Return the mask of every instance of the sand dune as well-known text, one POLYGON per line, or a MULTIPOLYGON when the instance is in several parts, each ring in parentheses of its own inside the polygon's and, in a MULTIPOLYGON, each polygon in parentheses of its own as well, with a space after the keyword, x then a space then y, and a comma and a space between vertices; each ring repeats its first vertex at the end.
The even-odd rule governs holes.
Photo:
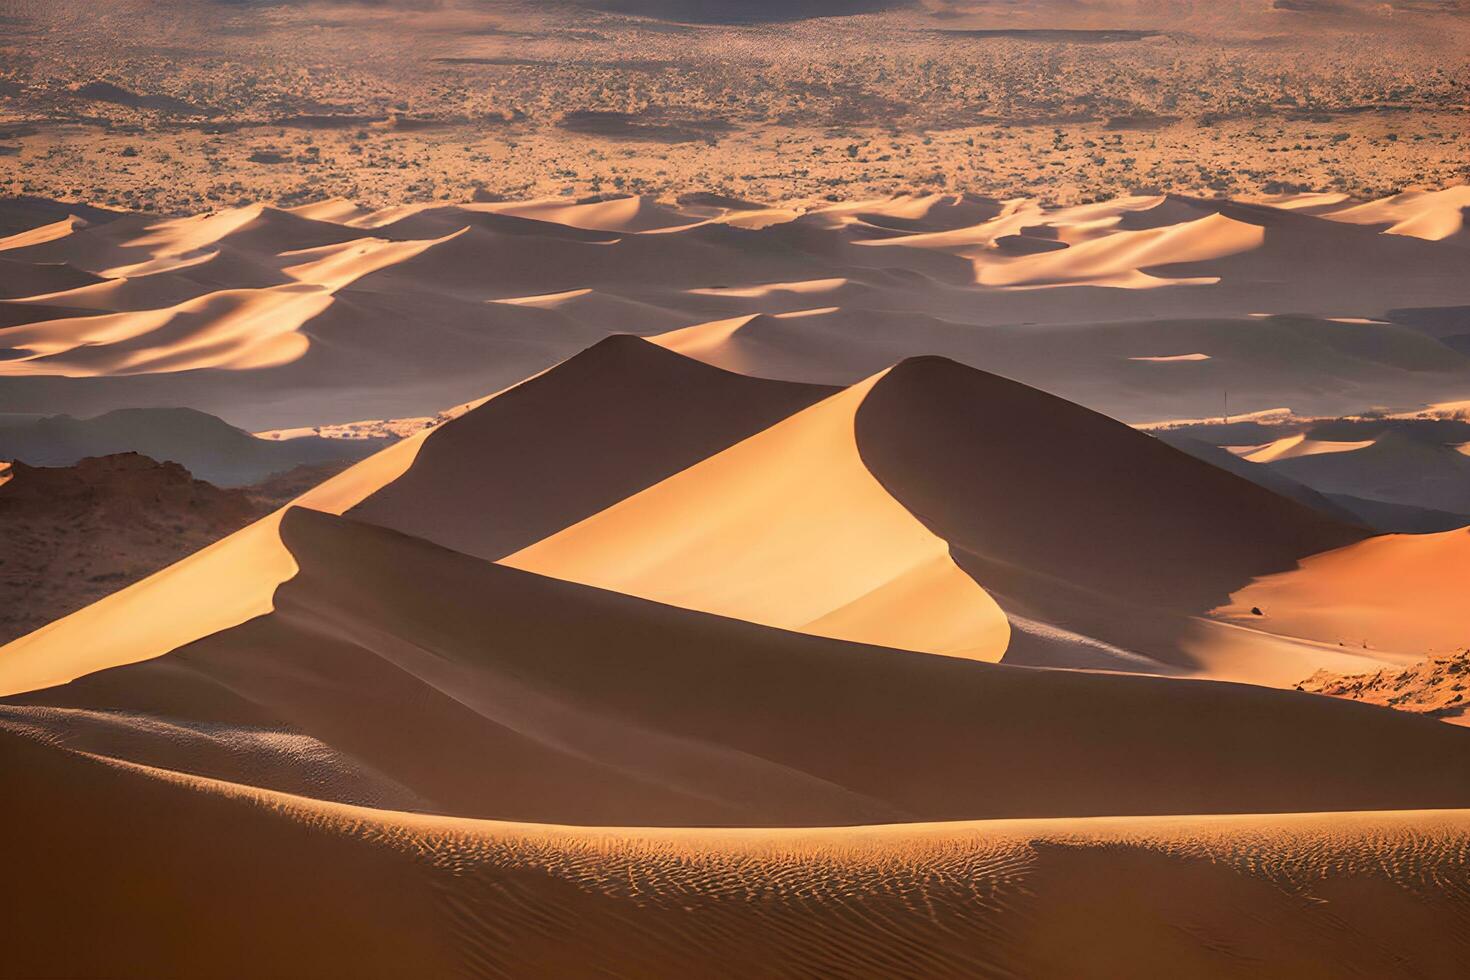
MULTIPOLYGON (((81 250, 131 277, 74 287, 99 315, 40 319, 6 328, 13 383, 87 382, 106 399, 195 390, 344 410, 435 397, 468 410, 384 449, 264 519, 140 582, 0 649, 0 761, 15 796, 0 831, 31 844, 6 871, 28 899, 3 909, 24 938, 0 953, 0 973, 278 975, 547 975, 597 962, 628 975, 1224 976, 1457 975, 1470 908, 1462 888, 1469 819, 1470 793, 1469 732, 1410 712, 1287 690, 1313 673, 1393 670, 1460 637, 1466 534, 1374 537, 1306 487, 1239 476, 1248 458, 1216 465, 1027 383, 908 349, 935 347, 1104 389, 1137 378, 1136 404, 1189 408, 1221 367, 1260 377, 1255 397, 1327 376, 1368 391, 1402 375, 1456 382, 1435 336, 1389 323, 1282 317, 1009 324, 965 319, 966 302, 1085 290, 1075 298, 1239 288, 1237 261, 1329 233, 1268 212, 1139 199, 1075 209, 1038 232, 1040 209, 938 195, 869 202, 749 229, 640 198, 478 213, 426 207, 378 216, 339 206, 113 228, 81 250), (65 898, 96 922, 85 943, 62 942, 53 909, 65 898), (1008 234, 1057 246, 970 257, 1010 215, 1008 234), (251 345, 285 335, 306 344, 288 363, 251 362, 251 345), (260 307, 260 295, 324 298, 311 313, 260 307), (956 266, 1013 270, 1013 282, 965 283, 956 266), (22 367, 50 361, 91 372, 68 380, 22 367), (139 302, 191 284, 205 291, 169 306, 139 302), (947 245, 885 248, 877 243, 953 233, 947 245), (663 263, 663 284, 628 282, 646 263, 663 263), (246 289, 216 289, 218 275, 255 277, 246 289), (606 336, 619 322, 656 337, 606 336)), ((1376 448, 1305 436, 1255 444, 1272 468, 1353 457, 1376 448)))
POLYGON ((1467 911, 1463 891, 1440 883, 1463 876, 1468 818, 1456 811, 1307 815, 1016 821, 822 830, 725 831, 576 829, 415 816, 332 804, 159 772, 59 750, 7 732, 0 749, 23 806, 6 809, 6 836, 35 843, 14 855, 9 879, 29 900, 5 905, 18 939, 5 947, 3 969, 18 975, 63 971, 69 976, 257 975, 529 975, 577 971, 594 960, 610 971, 654 977, 701 975, 1115 975, 1143 968, 1159 974, 1219 977, 1458 976, 1467 911), (88 944, 65 942, 67 923, 49 912, 62 903, 93 921, 88 944))
POLYGON ((831 393, 829 389, 736 376, 669 353, 633 337, 612 337, 431 433, 409 471, 350 510, 353 517, 412 534, 483 559, 498 559, 577 522, 773 424, 831 393))
MULTIPOLYGON (((991 263, 977 263, 977 278, 982 284, 1000 286, 1043 286, 1061 284, 1082 284, 1128 288, 1155 288, 1172 284, 1170 280, 1146 274, 1143 269, 1164 264, 1202 262, 1259 248, 1265 241, 1265 231, 1260 227, 1215 214, 1169 227, 1136 231, 1122 231, 1063 249, 991 263)), ((1184 279, 1186 284, 1203 281, 1198 279, 1184 279)))
POLYGON ((1428 436, 1405 432, 1387 431, 1367 441, 1325 443, 1312 441, 1314 451, 1285 453, 1268 460, 1276 471, 1326 492, 1391 503, 1433 509, 1456 514, 1470 514, 1470 460, 1455 444, 1447 444, 1428 436), (1315 447, 1331 446, 1331 452, 1315 447))
POLYGON ((1415 237, 1433 241, 1451 241, 1461 245, 1470 244, 1470 236, 1465 227, 1465 210, 1470 207, 1470 188, 1456 187, 1438 191, 1410 191, 1381 200, 1353 205, 1323 213, 1329 220, 1386 227, 1386 233, 1415 237))
MULTIPOLYGON (((508 569, 380 529, 294 507, 277 523, 290 574, 257 618, 226 624, 168 656, 107 671, 10 700, 6 718, 77 749, 192 773, 288 790, 325 765, 338 785, 367 787, 398 808, 581 824, 786 825, 977 817, 1256 811, 1459 805, 1470 801, 1461 755, 1470 733, 1402 713, 1265 688, 1156 678, 1010 668, 818 638, 678 609, 508 569), (255 739, 211 752, 207 733, 225 728, 300 736, 319 748, 295 761, 255 739), (79 723, 83 711, 102 712, 115 726, 79 723), (167 719, 176 732, 153 731, 146 718, 167 719)), ((177 567, 175 578, 201 580, 201 571, 177 567)))
POLYGON ((1346 442, 1310 439, 1303 434, 1291 435, 1261 447, 1254 447, 1239 454, 1252 463, 1269 463, 1315 455, 1355 451, 1373 444, 1373 440, 1346 442))
POLYGON ((0 980, 448 978, 846 978, 1460 980, 1470 972, 1470 192, 1467 0, 0 0, 0 841, 0 980))
POLYGON ((199 370, 255 370, 289 363, 303 356, 310 342, 298 329, 305 321, 322 313, 332 301, 330 291, 306 284, 261 290, 222 291, 166 309, 51 321, 10 328, 5 335, 11 351, 22 355, 0 362, 0 374, 88 377, 199 370))
MULTIPOLYGON (((788 628, 906 648, 994 659, 1006 642, 991 636, 991 592, 1009 612, 1140 654, 1131 669, 1153 660, 1224 677, 1293 684, 1302 666, 1341 665, 1342 653, 1314 646, 1291 648, 1262 636, 1271 657, 1242 655, 1249 638, 1194 621, 1257 576, 1292 568, 1298 559, 1355 541, 1365 534, 1121 425, 1032 389, 940 359, 915 359, 855 386, 509 557, 512 566, 684 606, 788 628), (1088 491, 1077 493, 1078 473, 1088 474, 1088 491), (1181 488, 1161 498, 1148 487, 1181 488), (1145 510, 1132 503, 1145 496, 1155 501, 1145 510)), ((1035 664, 1049 658, 1032 644, 1016 654, 1035 664)))
MULTIPOLYGON (((296 563, 279 538, 282 511, 278 511, 129 587, 0 648, 0 694, 11 694, 61 684, 91 672, 161 656, 183 645, 270 611, 275 587, 295 575, 296 563)), ((424 437, 413 435, 337 475, 299 498, 299 503, 333 513, 343 512, 396 477, 409 466, 424 437)))
POLYGON ((673 209, 660 206, 654 199, 647 197, 622 197, 596 202, 569 204, 564 201, 532 202, 494 207, 497 212, 585 229, 621 232, 659 231, 696 225, 701 222, 673 209))
POLYGON ((609 333, 668 334, 688 352, 719 366, 792 381, 852 384, 907 356, 937 353, 1017 378, 1131 421, 1204 416, 1229 392, 1234 411, 1281 406, 1320 414, 1463 400, 1470 391, 1470 361, 1445 332, 1392 321, 1404 311, 1443 311, 1470 304, 1470 258, 1454 237, 1391 231, 1422 214, 1451 215, 1458 190, 1369 203, 1286 198, 1255 204, 1164 195, 1138 195, 1063 208, 945 193, 788 207, 693 195, 672 203, 648 197, 416 204, 372 212, 335 200, 288 210, 258 205, 181 218, 134 215, 53 223, 4 240, 4 267, 15 272, 0 322, 24 328, 3 338, 13 383, 0 392, 0 411, 92 413, 167 403, 196 405, 257 430, 428 414, 526 378, 609 333), (268 339, 259 328, 229 344, 205 339, 234 333, 231 298, 255 291, 261 304, 310 284, 323 307, 268 339), (98 332, 133 336, 128 356, 79 348, 98 332), (181 313, 190 315, 205 352, 180 353, 181 313), (220 369, 248 372, 247 379, 205 378, 220 369), (757 318, 720 334, 734 319, 757 318))
POLYGON ((1401 654, 1415 660, 1464 648, 1466 621, 1463 586, 1470 569, 1470 529, 1461 528, 1436 534, 1381 536, 1303 560, 1298 568, 1260 578, 1233 594, 1220 614, 1233 621, 1253 620, 1274 632, 1348 646, 1401 654), (1265 616, 1253 617, 1250 609, 1259 608, 1265 616))
POLYGON ((685 607, 820 635, 994 661, 1005 651, 1008 628, 993 600, 950 561, 947 543, 929 532, 887 494, 864 465, 854 433, 854 414, 881 376, 850 388, 555 536, 504 559, 505 564, 685 607))
POLYGON ((78 289, 103 281, 98 277, 65 263, 38 264, 25 262, 13 262, 0 256, 0 299, 15 299, 38 294, 51 294, 78 289))

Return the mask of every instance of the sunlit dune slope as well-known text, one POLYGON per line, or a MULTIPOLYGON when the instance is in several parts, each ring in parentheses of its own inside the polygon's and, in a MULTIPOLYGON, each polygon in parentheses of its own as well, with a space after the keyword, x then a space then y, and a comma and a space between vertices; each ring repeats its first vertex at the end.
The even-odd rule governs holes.
MULTIPOLYGON (((1320 414, 1463 400, 1470 391, 1470 362, 1456 333, 1416 326, 1470 304, 1470 252, 1454 230, 1465 188, 1371 202, 1276 200, 1268 204, 1141 194, 1065 208, 952 194, 900 195, 889 199, 765 206, 700 194, 669 203, 645 196, 407 205, 370 213, 341 201, 288 210, 257 204, 182 218, 135 214, 56 222, 1 240, 0 412, 95 414, 122 407, 188 404, 254 430, 428 414, 519 382, 613 332, 663 336, 665 345, 729 370, 808 383, 854 383, 906 357, 937 353, 1027 382, 1121 418, 1144 421, 1283 406, 1320 414)), ((46 214, 66 215, 69 205, 47 201, 46 214)))
MULTIPOLYGON (((280 540, 280 510, 133 585, 0 648, 0 696, 62 684, 91 672, 161 656, 180 646, 270 611, 275 587, 295 575, 296 563, 280 540)), ((298 504, 334 513, 340 513, 403 473, 422 443, 422 435, 408 438, 355 465, 298 498, 298 504)))
POLYGON ((1327 211, 1324 216, 1332 220, 1367 225, 1386 226, 1387 233, 1415 237, 1435 241, 1447 241, 1470 246, 1470 237, 1465 224, 1465 210, 1470 207, 1470 187, 1453 187, 1437 191, 1408 191, 1385 199, 1347 206, 1327 211))
POLYGON ((7 732, 0 735, 0 757, 15 795, 0 821, 5 838, 28 842, 10 857, 0 906, 14 930, 0 955, 0 969, 11 975, 148 978, 164 975, 259 976, 521 976, 578 973, 594 962, 610 973, 656 978, 700 976, 1181 976, 1219 978, 1457 977, 1463 972, 1470 911, 1464 888, 1470 821, 1464 811, 1019 821, 819 830, 750 831, 579 829, 423 817, 333 805, 122 765, 61 750, 7 732), (77 920, 88 922, 88 942, 73 942, 77 920))
POLYGON ((1003 654, 1009 629, 992 599, 951 562, 946 545, 884 491, 864 466, 854 440, 853 417, 877 377, 833 396, 605 511, 505 559, 509 565, 677 605, 789 629, 951 655, 996 661, 1003 654))
POLYGON ((213 634, 165 656, 10 700, 2 716, 83 751, 258 785, 433 812, 586 824, 785 825, 1017 816, 1320 810, 1470 805, 1470 732, 1386 709, 1250 686, 1108 674, 1013 668, 829 640, 687 611, 505 568, 384 530, 298 508, 287 511, 279 529, 297 573, 276 590, 270 613, 213 634))
POLYGON ((5 338, 12 351, 21 355, 0 362, 0 376, 35 375, 78 377, 206 369, 244 370, 268 368, 292 362, 304 354, 310 341, 298 331, 303 323, 324 311, 333 302, 329 293, 317 286, 302 284, 259 290, 219 292, 171 308, 54 320, 9 328, 5 338))
POLYGON ((675 355, 633 337, 615 335, 432 432, 408 472, 352 509, 349 516, 415 535, 481 558, 497 559, 579 521, 771 425, 831 393, 831 389, 742 377, 675 355))
POLYGON ((1188 618, 1208 611, 1257 575, 1290 569, 1298 559, 1359 540, 1366 534, 1101 416, 1021 384, 937 358, 911 359, 504 560, 510 565, 679 605, 849 639, 987 659, 989 591, 1010 611, 1142 654, 1129 669, 1149 669, 1148 658, 1221 676, 1291 684, 1299 666, 1325 665, 1339 655, 1300 648, 1281 676, 1234 654, 1216 658, 1208 650, 1250 642, 1246 634, 1209 635, 1188 652, 1180 638, 1207 628, 1188 618), (955 563, 986 591, 971 588, 953 574, 955 563))
POLYGON ((1129 601, 1188 611, 1204 611, 1237 584, 1266 568, 1288 569, 1297 558, 1360 539, 1364 533, 1194 458, 1120 423, 1022 384, 938 357, 905 360, 874 388, 856 413, 857 443, 867 466, 892 495, 956 548, 957 560, 1010 594, 1025 595, 1029 578, 1041 592, 1052 580, 1129 601))
POLYGON ((1429 654, 1450 652, 1469 646, 1470 620, 1464 588, 1470 579, 1470 529, 1461 528, 1434 534, 1381 536, 1303 560, 1299 567, 1259 578, 1234 593, 1219 614, 1235 621, 1253 621, 1274 632, 1342 645, 1396 653, 1417 659, 1429 654))

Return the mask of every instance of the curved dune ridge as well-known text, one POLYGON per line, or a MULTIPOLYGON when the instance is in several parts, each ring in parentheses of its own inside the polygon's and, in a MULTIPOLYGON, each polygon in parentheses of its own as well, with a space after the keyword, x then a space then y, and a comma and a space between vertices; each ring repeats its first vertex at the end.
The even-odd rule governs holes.
MULTIPOLYGON (((501 560, 512 566, 689 608, 825 635, 930 652, 1041 664, 1117 666, 1104 647, 1132 652, 1126 667, 1287 685, 1329 663, 1348 668, 1353 657, 1340 650, 1212 624, 1199 619, 1257 576, 1291 569, 1298 559, 1344 545, 1365 535, 1133 430, 1044 393, 941 359, 911 359, 788 418, 594 514, 564 512, 561 530, 501 560), (992 597, 1014 616, 1051 625, 1051 642, 1039 645, 1033 633, 1006 636, 992 597), (1178 489, 1143 510, 1132 503, 1162 485, 1178 489), (1089 491, 1077 493, 1078 474, 1086 474, 1089 491)), ((457 529, 433 528, 425 536, 459 550, 498 559, 508 551, 482 546, 478 527, 499 522, 470 514, 447 469, 422 484, 457 529)), ((406 479, 353 513, 416 534, 406 479)), ((542 470, 545 485, 571 484, 577 471, 563 458, 556 470, 542 470)), ((561 367, 529 385, 555 383, 561 367)), ((623 340, 630 353, 648 344, 623 340)))
MULTIPOLYGON (((294 560, 280 540, 280 524, 284 510, 272 514, 148 578, 0 648, 0 696, 60 685, 86 674, 163 655, 185 644, 271 611, 274 590, 298 571, 294 560)), ((357 464, 298 498, 297 504, 339 514, 403 472, 410 465, 424 435, 407 438, 357 464)))
POLYGON ((1470 572, 1470 531, 1462 528, 1433 534, 1380 536, 1304 560, 1297 568, 1258 578, 1232 595, 1219 614, 1235 621, 1258 619, 1249 610, 1260 609, 1272 630, 1340 645, 1416 657, 1461 650, 1467 647, 1464 584, 1470 572))
POLYGON ((826 387, 769 381, 729 373, 674 354, 631 336, 615 335, 431 433, 410 470, 350 510, 354 518, 411 534, 490 561, 500 559, 603 509, 770 426, 834 392, 826 387))
POLYGON ((160 771, 57 748, 8 731, 0 733, 0 757, 18 801, 0 819, 6 837, 30 842, 10 859, 5 911, 24 942, 7 944, 6 963, 18 975, 122 976, 403 975, 527 976, 579 972, 591 961, 612 973, 671 978, 694 975, 839 976, 1112 976, 1141 970, 1158 975, 1227 977, 1458 976, 1465 958, 1470 899, 1458 884, 1470 870, 1470 813, 1455 811, 997 821, 822 830, 655 830, 558 827, 422 816, 329 803, 160 771), (52 914, 63 905, 90 923, 88 943, 67 942, 73 919, 52 914))
POLYGON ((0 764, 9 792, 0 832, 14 842, 0 908, 18 938, 0 951, 3 976, 560 975, 588 968, 635 976, 1459 976, 1470 953, 1470 730, 1423 716, 1293 689, 1313 673, 1383 671, 1462 645, 1468 532, 1377 536, 1290 473, 1409 452, 1389 435, 1359 444, 1304 438, 1192 454, 1116 419, 1216 418, 1228 387, 1231 410, 1464 401, 1470 374, 1446 311, 1469 304, 1470 256, 1447 217, 1456 199, 1410 194, 1379 203, 1289 198, 1258 204, 1140 196, 1068 209, 943 194, 786 209, 710 197, 419 205, 373 213, 339 201, 192 217, 71 220, 0 241, 0 412, 190 402, 256 429, 296 430, 349 419, 440 418, 214 546, 0 649, 0 764))
POLYGON ((505 564, 680 606, 821 635, 994 661, 1005 651, 1008 630, 1004 616, 991 598, 949 560, 948 546, 888 496, 862 463, 855 437, 855 412, 879 377, 860 383, 570 529, 504 559, 505 564))
POLYGON ((13 700, 0 713, 13 724, 80 751, 269 788, 455 815, 588 824, 661 825, 802 825, 1022 816, 1281 811, 1470 805, 1469 730, 1353 703, 1257 687, 1111 674, 1020 669, 827 639, 679 609, 488 563, 392 532, 293 507, 276 526, 296 573, 276 589, 269 612, 202 637, 167 656, 106 670, 13 700), (1329 753, 1335 765, 1302 775, 1329 753))
POLYGON ((1002 373, 1130 421, 1206 416, 1228 391, 1237 412, 1284 405, 1317 414, 1465 399, 1470 385, 1470 360, 1455 338, 1393 322, 1394 312, 1470 306, 1470 255, 1458 230, 1464 187, 1368 202, 1281 199, 1257 204, 1167 196, 1134 196, 1068 208, 939 193, 791 208, 694 195, 673 203, 642 197, 414 205, 372 212, 335 200, 286 209, 256 205, 178 219, 132 214, 71 218, 0 240, 5 299, 0 299, 0 411, 98 413, 120 407, 189 404, 252 430, 426 415, 525 379, 611 333, 665 334, 669 346, 719 366, 791 381, 852 384, 908 356, 939 354, 1002 373))

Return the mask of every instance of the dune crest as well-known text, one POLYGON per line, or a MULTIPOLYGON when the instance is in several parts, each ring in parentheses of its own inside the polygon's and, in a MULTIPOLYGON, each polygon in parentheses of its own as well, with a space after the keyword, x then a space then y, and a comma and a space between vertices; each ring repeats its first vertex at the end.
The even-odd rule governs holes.
POLYGON ((863 464, 855 440, 855 412, 881 375, 840 393, 703 462, 560 533, 503 559, 503 564, 680 606, 830 637, 996 661, 1005 651, 1009 628, 994 601, 948 560, 948 543, 930 534, 885 492, 863 464))
POLYGON ((1470 573, 1470 529, 1461 528, 1435 534, 1378 536, 1343 548, 1303 559, 1298 568, 1259 578, 1232 595, 1217 615, 1234 622, 1252 622, 1273 632, 1400 655, 1412 661, 1464 648, 1467 622, 1463 587, 1470 573))
MULTIPOLYGON (((710 363, 762 377, 821 384, 853 384, 909 356, 938 354, 1013 377, 1128 420, 1201 417, 1218 408, 1227 390, 1235 413, 1289 404, 1299 412, 1343 413, 1374 405, 1396 410, 1463 400, 1470 387, 1470 364, 1451 311, 1470 304, 1465 251, 1456 235, 1415 237, 1336 202, 1243 202, 1153 193, 1054 208, 1028 198, 997 200, 965 194, 908 194, 885 198, 769 206, 709 195, 416 203, 372 212, 336 201, 291 208, 251 205, 185 217, 98 213, 95 223, 67 220, 7 238, 0 370, 22 382, 0 389, 0 411, 98 413, 119 408, 188 403, 254 430, 295 428, 354 419, 423 417, 523 380, 612 333, 667 336, 665 343, 710 363), (321 291, 245 332, 235 296, 263 308, 309 285, 321 291), (200 369, 239 372, 242 378, 206 380, 200 369)), ((1393 214, 1457 214, 1453 190, 1386 203, 1393 214)), ((47 202, 47 215, 85 208, 47 202)))
MULTIPOLYGON (((276 588, 296 574, 298 566, 279 538, 284 508, 133 585, 0 648, 0 695, 12 695, 67 683, 87 674, 164 655, 195 640, 270 612, 276 588)), ((402 441, 340 473, 298 499, 295 504, 339 514, 401 474, 411 463, 424 438, 418 435, 402 441)))

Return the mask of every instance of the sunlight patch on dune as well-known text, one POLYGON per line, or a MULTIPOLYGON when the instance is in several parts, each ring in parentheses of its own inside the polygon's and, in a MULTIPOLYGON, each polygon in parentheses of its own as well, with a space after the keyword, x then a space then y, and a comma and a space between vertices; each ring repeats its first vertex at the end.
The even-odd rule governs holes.
POLYGON ((864 465, 855 442, 853 415, 881 374, 829 398, 779 424, 502 561, 511 566, 684 607, 832 637, 984 660, 998 660, 1004 651, 1010 629, 994 600, 949 560, 949 545, 926 529, 881 487, 864 465))
POLYGON ((1415 657, 1461 649, 1467 645, 1465 583, 1470 580, 1470 530, 1462 528, 1434 534, 1380 536, 1305 559, 1293 570, 1259 578, 1232 595, 1230 603, 1213 612, 1217 617, 1286 635, 1415 657))
POLYGON ((1142 289, 1182 284, 1204 284, 1217 282, 1217 278, 1166 279, 1146 274, 1144 268, 1207 261, 1259 248, 1265 241, 1265 229, 1216 214, 1176 225, 1137 231, 1121 231, 1075 244, 1066 249, 1016 257, 985 257, 975 259, 977 281, 982 285, 1017 288, 1058 285, 1087 285, 1142 289))
POLYGON ((46 321, 12 328, 3 336, 10 350, 26 352, 21 358, 0 361, 0 376, 51 375, 86 377, 174 372, 201 369, 246 370, 282 365, 302 357, 311 343, 299 329, 333 303, 331 293, 317 285, 297 284, 254 290, 223 290, 164 309, 46 321))
POLYGON ((1374 440, 1356 441, 1331 441, 1310 439, 1304 434, 1288 436, 1240 455, 1254 463, 1267 463, 1306 456, 1355 451, 1374 445, 1374 440))
MULTIPOLYGON (((275 589, 297 573, 297 564, 279 536, 284 508, 151 576, 0 648, 0 697, 62 684, 94 672, 161 656, 192 642, 272 611, 275 589)), ((298 498, 293 504, 338 515, 407 471, 427 435, 427 431, 397 443, 346 470, 298 498)))

